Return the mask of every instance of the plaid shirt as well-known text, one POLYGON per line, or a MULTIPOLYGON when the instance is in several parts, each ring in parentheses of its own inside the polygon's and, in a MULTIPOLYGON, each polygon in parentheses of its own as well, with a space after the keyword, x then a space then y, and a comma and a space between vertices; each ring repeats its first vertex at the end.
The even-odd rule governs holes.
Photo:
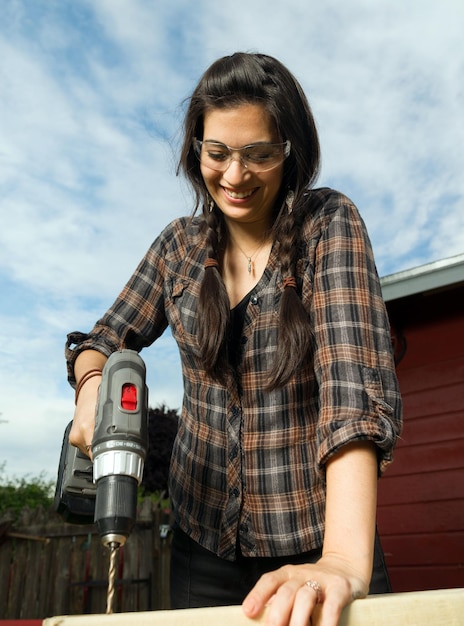
POLYGON ((301 368, 284 388, 269 392, 262 389, 276 349, 279 302, 284 287, 275 245, 264 273, 249 297, 241 340, 242 357, 238 367, 239 386, 233 381, 226 387, 211 381, 205 374, 197 343, 197 304, 206 255, 202 217, 176 219, 155 240, 116 302, 88 334, 72 333, 68 336, 67 353, 70 380, 73 385, 73 361, 80 351, 91 347, 107 355, 122 347, 140 350, 154 342, 169 325, 179 347, 183 372, 184 400, 171 462, 170 493, 176 523, 201 545, 228 560, 235 559, 237 539, 244 556, 283 556, 307 551, 323 546, 325 504, 325 463, 342 446, 354 440, 373 440, 377 445, 380 473, 392 459, 393 449, 401 428, 401 401, 393 362, 388 322, 369 239, 356 207, 344 196, 327 188, 310 191, 317 207, 304 221, 301 254, 298 266, 298 289, 309 315, 314 335, 313 362, 301 368))

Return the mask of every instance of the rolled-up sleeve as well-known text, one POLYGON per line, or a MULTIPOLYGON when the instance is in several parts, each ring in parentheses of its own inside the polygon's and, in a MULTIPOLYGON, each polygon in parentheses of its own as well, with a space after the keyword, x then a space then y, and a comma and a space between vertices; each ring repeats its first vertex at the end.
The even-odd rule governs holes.
POLYGON ((358 440, 372 440, 377 446, 380 474, 393 459, 393 451, 402 426, 402 403, 394 365, 389 323, 371 246, 364 223, 354 205, 342 196, 338 195, 328 206, 324 225, 315 252, 313 320, 315 343, 315 373, 319 388, 318 465, 321 470, 330 457, 347 443, 358 440))

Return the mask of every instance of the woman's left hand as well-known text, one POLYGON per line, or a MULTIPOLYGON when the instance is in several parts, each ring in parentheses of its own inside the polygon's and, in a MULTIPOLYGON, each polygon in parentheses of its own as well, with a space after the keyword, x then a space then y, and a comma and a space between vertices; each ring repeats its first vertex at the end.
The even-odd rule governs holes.
POLYGON ((353 600, 367 595, 369 585, 360 578, 344 560, 334 555, 328 555, 322 557, 317 563, 304 565, 289 565, 263 575, 245 599, 242 606, 245 614, 251 618, 257 618, 268 604, 265 624, 269 626, 308 626, 311 615, 317 603, 322 603, 320 626, 337 626, 343 608, 353 600))

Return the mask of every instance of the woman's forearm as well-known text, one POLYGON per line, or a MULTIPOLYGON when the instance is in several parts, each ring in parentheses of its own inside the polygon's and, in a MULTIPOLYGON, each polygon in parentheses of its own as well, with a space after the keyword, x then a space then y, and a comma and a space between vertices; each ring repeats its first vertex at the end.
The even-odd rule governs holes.
POLYGON ((74 365, 74 372, 77 383, 78 383, 86 373, 94 369, 98 369, 102 370, 108 358, 100 352, 95 350, 88 349, 80 353, 77 358, 74 365))
POLYGON ((326 519, 323 558, 335 559, 346 564, 353 572, 353 576, 364 582, 364 590, 366 594, 372 573, 376 517, 377 489, 377 461, 375 447, 372 442, 355 442, 346 446, 328 462, 326 470, 327 484, 326 519))

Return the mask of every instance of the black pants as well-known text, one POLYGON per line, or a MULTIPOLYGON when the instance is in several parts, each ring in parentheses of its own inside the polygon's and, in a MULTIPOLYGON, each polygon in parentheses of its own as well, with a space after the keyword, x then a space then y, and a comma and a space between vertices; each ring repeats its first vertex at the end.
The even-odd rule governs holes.
MULTIPOLYGON (((286 564, 296 564, 313 563, 321 557, 321 550, 316 550, 302 554, 288 557, 248 557, 238 556, 235 561, 227 561, 218 557, 195 542, 177 528, 174 532, 171 549, 171 573, 170 577, 171 605, 173 609, 234 605, 241 604, 245 597, 258 580, 262 574, 276 569, 286 564)), ((392 591, 379 538, 376 533, 373 574, 369 590, 370 594, 387 593, 392 591)))

